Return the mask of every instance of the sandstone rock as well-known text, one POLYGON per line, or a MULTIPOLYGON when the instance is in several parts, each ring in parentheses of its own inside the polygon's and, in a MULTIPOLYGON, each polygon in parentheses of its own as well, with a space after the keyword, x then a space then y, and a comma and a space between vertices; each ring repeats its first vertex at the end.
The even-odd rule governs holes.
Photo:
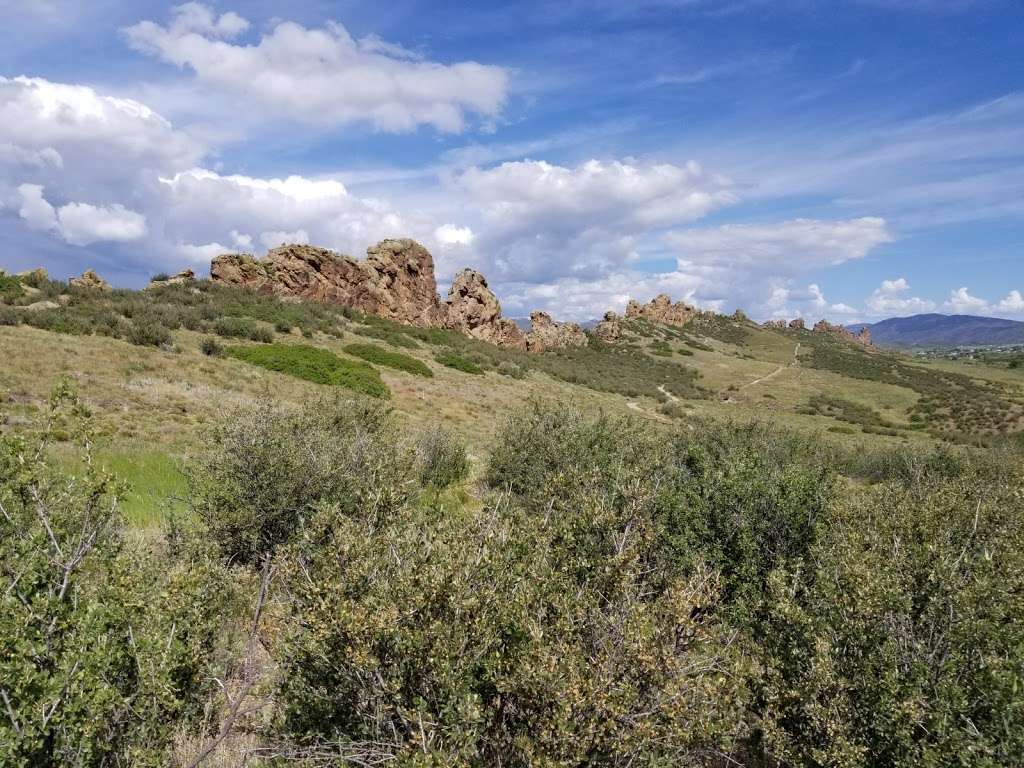
POLYGON ((651 322, 679 326, 685 325, 703 312, 683 302, 672 303, 671 297, 666 294, 660 294, 647 304, 641 305, 635 300, 629 300, 625 315, 626 319, 643 319, 651 322))
POLYGON ((104 291, 108 291, 112 290, 108 282, 97 275, 95 271, 91 269, 86 269, 80 277, 71 277, 68 284, 73 288, 104 291))
POLYGON ((189 267, 173 275, 163 279, 154 279, 150 281, 149 287, 184 284, 194 282, 196 278, 194 271, 189 267))
POLYGON ((384 240, 367 250, 367 259, 361 261, 310 245, 287 245, 271 250, 263 261, 246 254, 229 254, 216 257, 211 264, 211 279, 215 282, 243 287, 286 298, 301 299, 340 305, 400 322, 425 327, 443 325, 444 313, 437 295, 433 261, 428 251, 414 240, 384 240))
POLYGON ((732 316, 732 319, 737 322, 749 322, 749 318, 742 309, 736 309, 732 316))
POLYGON ((597 324, 594 329, 594 335, 601 340, 607 343, 611 343, 617 340, 621 337, 621 325, 618 315, 613 311, 609 311, 604 314, 602 321, 597 324))
POLYGON ((788 323, 784 320, 780 319, 778 320, 772 320, 766 321, 763 325, 764 328, 773 329, 786 329, 788 323))
POLYGON ((841 325, 833 325, 823 319, 814 325, 813 330, 818 333, 828 333, 839 337, 847 341, 865 346, 872 346, 870 330, 867 328, 862 328, 856 335, 841 325))
POLYGON ((531 330, 526 335, 527 351, 534 353, 541 353, 548 350, 561 348, 586 346, 588 342, 586 335, 580 325, 571 322, 557 323, 545 312, 536 311, 531 314, 531 330))
POLYGON ((464 269, 457 275, 450 288, 446 305, 445 326, 474 338, 504 347, 527 350, 527 341, 525 336, 512 320, 502 318, 500 304, 483 275, 474 270, 464 269))
POLYGON ((804 330, 806 327, 805 321, 801 318, 797 318, 789 322, 788 328, 792 329, 799 330, 804 330))
POLYGON ((34 269, 21 271, 15 274, 15 276, 23 280, 29 280, 33 282, 44 281, 50 280, 47 269, 40 267, 34 269))

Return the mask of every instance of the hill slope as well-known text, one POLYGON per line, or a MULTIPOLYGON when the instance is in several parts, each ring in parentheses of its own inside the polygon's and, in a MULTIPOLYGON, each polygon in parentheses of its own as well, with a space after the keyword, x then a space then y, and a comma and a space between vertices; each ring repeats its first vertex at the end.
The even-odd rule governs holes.
POLYGON ((1024 322, 995 318, 966 315, 945 315, 932 313, 900 318, 891 318, 872 324, 851 325, 849 329, 855 332, 864 327, 870 328, 873 341, 877 344, 896 346, 940 346, 1024 344, 1024 322))

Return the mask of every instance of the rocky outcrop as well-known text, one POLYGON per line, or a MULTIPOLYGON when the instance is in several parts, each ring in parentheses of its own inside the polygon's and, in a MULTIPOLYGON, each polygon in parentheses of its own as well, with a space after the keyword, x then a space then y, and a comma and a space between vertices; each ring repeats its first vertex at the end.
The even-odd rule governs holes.
POLYGON ((527 339, 514 321, 502 317, 500 303, 482 274, 472 269, 463 269, 455 278, 450 289, 444 311, 444 326, 476 339, 504 347, 527 350, 527 339))
POLYGON ((249 254, 229 254, 216 257, 211 264, 211 278, 214 282, 248 288, 281 297, 336 304, 404 323, 424 327, 444 326, 445 314, 437 295, 433 258, 423 246, 409 239, 383 241, 367 249, 367 258, 361 261, 310 245, 285 245, 269 251, 265 259, 259 261, 249 254))
POLYGON ((797 318, 790 321, 788 325, 789 328, 795 330, 805 330, 806 326, 805 322, 803 318, 797 318))
POLYGON ((540 353, 554 349, 586 346, 588 342, 586 335, 581 326, 570 322, 560 323, 556 322, 545 312, 536 311, 531 314, 531 329, 526 335, 527 351, 534 353, 540 353))
POLYGON ((153 278, 148 287, 153 287, 173 285, 187 284, 196 281, 196 275, 192 269, 187 268, 171 276, 160 278, 153 278))
POLYGON ((673 303, 671 297, 666 294, 660 294, 647 304, 640 305, 636 300, 630 300, 625 313, 626 319, 643 319, 651 322, 679 326, 685 325, 703 313, 699 309, 682 302, 673 303))
POLYGON ((14 275, 23 281, 36 282, 49 281, 49 276, 47 270, 42 267, 36 267, 38 268, 18 272, 14 275))
POLYGON ((597 338, 606 343, 612 343, 618 340, 621 336, 622 332, 620 319, 614 311, 608 311, 604 315, 602 320, 594 328, 593 333, 597 338))
POLYGON ((104 292, 113 290, 108 282, 103 279, 92 269, 86 269, 80 277, 73 277, 69 279, 69 286, 73 288, 91 290, 104 291, 104 292))
POLYGON ((814 325, 813 330, 818 333, 828 333, 839 337, 847 341, 865 346, 872 346, 871 334, 869 329, 865 327, 855 334, 841 325, 833 325, 823 319, 814 325))
POLYGON ((48 300, 43 300, 24 306, 23 309, 34 312, 55 309, 59 309, 61 305, 56 302, 48 300))
POLYGON ((787 321, 782 319, 776 320, 770 320, 763 323, 763 327, 769 329, 774 329, 783 330, 787 328, 787 321))

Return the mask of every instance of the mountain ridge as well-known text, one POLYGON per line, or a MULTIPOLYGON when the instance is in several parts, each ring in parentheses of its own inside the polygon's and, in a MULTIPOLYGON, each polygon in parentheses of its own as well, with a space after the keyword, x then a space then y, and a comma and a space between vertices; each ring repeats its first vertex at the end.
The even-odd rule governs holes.
POLYGON ((847 329, 856 332, 863 328, 868 328, 876 344, 901 347, 1024 344, 1024 322, 999 318, 970 315, 926 313, 911 316, 890 318, 874 323, 851 324, 847 329))

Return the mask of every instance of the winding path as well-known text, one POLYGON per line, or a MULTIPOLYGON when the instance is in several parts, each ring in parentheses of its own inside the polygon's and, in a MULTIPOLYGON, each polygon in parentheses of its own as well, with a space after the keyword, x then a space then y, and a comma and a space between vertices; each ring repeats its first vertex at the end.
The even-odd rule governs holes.
POLYGON ((766 375, 739 387, 741 391, 748 388, 773 378, 782 372, 788 367, 799 366, 798 355, 800 347, 800 342, 797 342, 793 355, 793 361, 786 365, 780 365, 777 369, 766 375))

